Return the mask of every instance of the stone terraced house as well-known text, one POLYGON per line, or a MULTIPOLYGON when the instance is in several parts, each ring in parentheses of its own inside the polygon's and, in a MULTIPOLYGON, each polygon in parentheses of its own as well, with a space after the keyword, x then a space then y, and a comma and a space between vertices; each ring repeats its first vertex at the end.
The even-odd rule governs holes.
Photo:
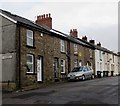
POLYGON ((100 42, 94 47, 96 48, 95 51, 95 71, 96 69, 95 75, 97 75, 97 72, 100 71, 101 72, 101 76, 103 77, 108 76, 112 76, 120 74, 119 73, 118 66, 119 68, 118 59, 118 54, 115 53, 103 47, 101 47, 101 43, 100 42))
POLYGON ((71 29, 69 34, 66 34, 60 31, 56 30, 52 28, 52 19, 50 14, 43 15, 37 16, 37 20, 34 22, 20 16, 16 15, 4 10, 0 10, 0 17, 2 20, 2 51, 0 48, 0 54, 2 54, 2 79, 3 89, 10 88, 14 89, 15 88, 21 88, 29 85, 46 83, 60 81, 65 80, 68 73, 75 67, 83 65, 87 65, 91 66, 94 70, 94 73, 96 73, 96 68, 95 53, 96 47, 94 43, 94 40, 87 41, 87 37, 86 36, 81 39, 78 36, 78 34, 77 29, 71 29))
POLYGON ((85 56, 90 56, 89 52, 88 52, 90 48, 92 51, 92 47, 84 42, 79 40, 78 39, 73 37, 74 35, 72 34, 68 35, 54 29, 52 29, 52 19, 50 15, 51 14, 41 15, 43 16, 38 16, 36 21, 34 22, 19 16, 11 13, 7 11, 1 10, 0 15, 2 18, 2 51, 0 51, 2 55, 2 82, 10 86, 20 88, 40 82, 44 83, 49 82, 60 81, 66 79, 67 74, 72 70, 75 65, 77 66, 82 65, 87 65, 85 56))

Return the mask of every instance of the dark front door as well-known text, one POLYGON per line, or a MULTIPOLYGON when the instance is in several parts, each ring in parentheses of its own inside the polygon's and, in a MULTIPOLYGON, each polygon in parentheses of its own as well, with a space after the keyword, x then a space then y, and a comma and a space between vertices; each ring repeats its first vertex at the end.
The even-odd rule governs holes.
POLYGON ((54 58, 54 80, 57 81, 58 81, 58 58, 54 58))

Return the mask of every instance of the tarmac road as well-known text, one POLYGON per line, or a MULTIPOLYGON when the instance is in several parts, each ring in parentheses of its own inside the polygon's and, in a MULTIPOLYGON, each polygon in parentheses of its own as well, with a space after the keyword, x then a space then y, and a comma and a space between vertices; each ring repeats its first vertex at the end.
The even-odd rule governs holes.
POLYGON ((111 77, 99 78, 91 80, 82 81, 72 82, 67 82, 62 84, 51 86, 46 88, 42 88, 35 90, 21 92, 15 93, 6 94, 4 95, 3 93, 3 104, 106 104, 105 106, 109 106, 107 104, 111 104, 111 105, 115 104, 119 104, 119 100, 120 100, 118 96, 119 86, 118 87, 119 80, 118 82, 119 77, 117 76, 115 77, 111 77))

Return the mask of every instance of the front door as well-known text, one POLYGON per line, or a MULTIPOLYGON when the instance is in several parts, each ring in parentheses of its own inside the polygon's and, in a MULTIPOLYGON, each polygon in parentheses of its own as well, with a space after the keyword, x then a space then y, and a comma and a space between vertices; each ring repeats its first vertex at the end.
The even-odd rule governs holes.
POLYGON ((42 57, 40 57, 42 56, 38 57, 37 62, 37 81, 42 81, 42 57))
POLYGON ((58 58, 54 58, 54 80, 57 81, 58 81, 58 58))

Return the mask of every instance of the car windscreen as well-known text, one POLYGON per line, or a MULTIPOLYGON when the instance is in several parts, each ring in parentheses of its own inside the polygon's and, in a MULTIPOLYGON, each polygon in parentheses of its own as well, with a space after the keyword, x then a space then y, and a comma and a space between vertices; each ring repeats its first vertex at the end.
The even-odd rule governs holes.
POLYGON ((83 67, 77 67, 73 69, 72 72, 78 72, 83 70, 83 67))

